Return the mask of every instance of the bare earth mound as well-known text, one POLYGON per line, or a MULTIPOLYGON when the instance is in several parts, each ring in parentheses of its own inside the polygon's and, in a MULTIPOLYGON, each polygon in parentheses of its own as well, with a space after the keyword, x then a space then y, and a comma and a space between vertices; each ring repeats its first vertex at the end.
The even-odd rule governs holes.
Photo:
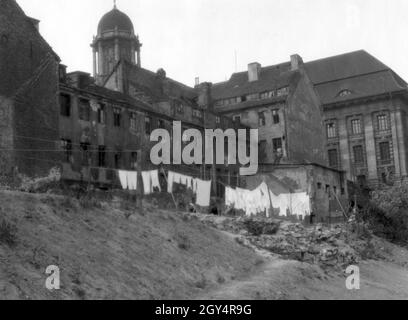
POLYGON ((323 229, 316 235, 314 231, 286 223, 275 229, 272 224, 260 232, 257 225, 250 225, 253 234, 245 234, 240 221, 228 218, 180 213, 159 209, 148 203, 143 215, 133 208, 132 204, 116 201, 101 203, 83 203, 63 196, 30 194, 17 192, 0 191, 0 218, 15 225, 16 229, 10 228, 8 237, 2 236, 0 228, 0 299, 229 299, 233 300, 246 299, 408 299, 408 251, 377 238, 371 240, 371 257, 362 258, 343 229, 335 228, 331 231, 323 229), (357 291, 348 291, 345 286, 346 275, 339 269, 331 266, 333 258, 348 262, 349 252, 358 255, 362 288, 357 291), (61 272, 61 290, 51 292, 44 287, 47 276, 45 272, 48 265, 57 265, 61 272), (345 243, 350 246, 346 253, 336 249, 345 243), (313 253, 298 255, 299 248, 313 253), (311 239, 316 242, 311 248, 305 246, 311 239), (295 254, 291 258, 291 249, 295 254), (299 261, 300 255, 305 261, 299 261), (262 234, 267 229, 268 235, 262 234))

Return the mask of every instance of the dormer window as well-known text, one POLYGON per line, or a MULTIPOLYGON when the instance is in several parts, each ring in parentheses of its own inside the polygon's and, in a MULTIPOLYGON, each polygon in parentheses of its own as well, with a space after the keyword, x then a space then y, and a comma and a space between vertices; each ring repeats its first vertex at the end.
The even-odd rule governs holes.
POLYGON ((343 90, 339 92, 338 96, 341 97, 345 97, 351 95, 352 93, 351 91, 346 89, 347 90, 343 90))

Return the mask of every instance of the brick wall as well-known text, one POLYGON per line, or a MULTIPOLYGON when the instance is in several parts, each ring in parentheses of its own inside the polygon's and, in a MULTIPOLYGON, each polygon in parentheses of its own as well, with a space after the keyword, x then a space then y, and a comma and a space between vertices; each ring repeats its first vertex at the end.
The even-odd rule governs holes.
POLYGON ((2 159, 7 159, 8 164, 3 163, 6 167, 17 166, 20 171, 32 176, 42 175, 48 171, 56 157, 52 151, 56 149, 55 142, 58 138, 57 100, 58 68, 59 59, 18 5, 15 0, 0 0, 0 97, 8 98, 9 103, 1 106, 3 116, 0 117, 0 143, 18 151, 16 160, 12 160, 10 152, 2 159))

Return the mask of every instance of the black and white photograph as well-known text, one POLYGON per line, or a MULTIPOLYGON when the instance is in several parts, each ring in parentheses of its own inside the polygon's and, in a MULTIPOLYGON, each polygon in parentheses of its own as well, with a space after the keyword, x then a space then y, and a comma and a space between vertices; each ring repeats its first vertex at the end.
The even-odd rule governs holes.
POLYGON ((408 300, 408 0, 171 0, 0 0, 0 300, 151 301, 144 319, 262 318, 256 302, 287 300, 408 300))

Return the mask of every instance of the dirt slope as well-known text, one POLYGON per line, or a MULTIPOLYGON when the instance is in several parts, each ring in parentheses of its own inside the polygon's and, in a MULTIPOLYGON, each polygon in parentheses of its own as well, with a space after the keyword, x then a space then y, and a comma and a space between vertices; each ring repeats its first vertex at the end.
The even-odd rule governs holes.
MULTIPOLYGON (((361 275, 361 290, 351 292, 345 288, 345 274, 328 269, 324 270, 318 265, 283 259, 278 255, 257 247, 248 247, 236 240, 243 235, 232 231, 215 229, 200 216, 160 210, 146 203, 144 216, 134 210, 131 204, 120 202, 104 203, 100 206, 84 205, 65 197, 50 195, 39 195, 5 191, 0 191, 0 216, 9 221, 15 220, 17 226, 15 247, 0 242, 0 299, 229 299, 233 300, 246 299, 408 299, 408 251, 378 239, 374 243, 381 259, 360 261, 361 275), (45 268, 50 265, 59 265, 61 272, 61 290, 50 292, 45 287, 45 268)), ((208 215, 208 219, 219 219, 208 215)))
POLYGON ((239 246, 235 241, 216 230, 207 227, 197 220, 180 214, 151 209, 147 209, 144 216, 136 214, 127 219, 125 215, 130 212, 113 205, 106 205, 101 209, 82 209, 78 203, 59 196, 29 194, 10 192, 0 192, 0 215, 16 220, 18 228, 16 246, 11 248, 4 244, 0 244, 0 299, 185 299, 224 282, 248 273, 260 263, 259 257, 249 249, 239 246), (61 272, 61 291, 49 292, 45 287, 46 274, 45 270, 48 265, 59 265, 61 272))

